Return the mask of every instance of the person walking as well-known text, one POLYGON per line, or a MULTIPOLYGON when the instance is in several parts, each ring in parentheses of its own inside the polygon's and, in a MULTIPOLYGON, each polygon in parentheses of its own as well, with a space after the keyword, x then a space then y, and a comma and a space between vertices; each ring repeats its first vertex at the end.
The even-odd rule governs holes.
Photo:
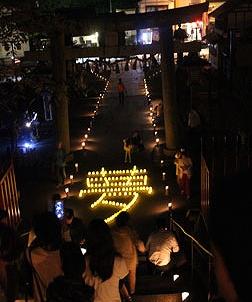
POLYGON ((117 85, 117 89, 119 98, 119 103, 120 105, 124 105, 124 100, 125 94, 124 96, 125 92, 125 87, 121 79, 120 77, 117 85))

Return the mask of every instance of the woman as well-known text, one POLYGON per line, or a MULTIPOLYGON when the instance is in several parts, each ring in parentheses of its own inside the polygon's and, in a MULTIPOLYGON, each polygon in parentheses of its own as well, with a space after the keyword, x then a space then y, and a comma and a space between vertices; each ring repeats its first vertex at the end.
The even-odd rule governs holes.
POLYGON ((109 226, 101 219, 95 219, 89 223, 87 234, 87 251, 85 259, 86 263, 86 268, 83 277, 86 284, 94 288, 94 302, 121 302, 120 289, 123 283, 123 279, 127 276, 128 270, 124 259, 119 256, 115 250, 111 233, 109 226))

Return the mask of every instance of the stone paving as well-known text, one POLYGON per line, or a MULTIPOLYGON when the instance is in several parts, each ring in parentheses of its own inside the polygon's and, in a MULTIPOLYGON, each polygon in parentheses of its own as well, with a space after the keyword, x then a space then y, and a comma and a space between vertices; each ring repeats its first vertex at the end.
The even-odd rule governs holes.
MULTIPOLYGON (((97 99, 93 98, 76 104, 75 116, 70 120, 71 140, 71 147, 73 151, 73 159, 67 166, 67 178, 65 187, 57 190, 50 177, 45 177, 27 181, 25 187, 21 189, 21 208, 25 216, 30 217, 36 212, 46 209, 48 203, 53 193, 59 192, 63 198, 67 197, 63 188, 68 187, 70 191, 68 196, 65 200, 65 206, 73 208, 76 215, 82 218, 87 223, 94 217, 106 218, 118 210, 104 205, 93 209, 89 206, 100 196, 97 194, 89 195, 83 199, 78 198, 79 189, 85 189, 87 173, 89 171, 99 170, 103 167, 108 170, 132 169, 135 164, 139 169, 147 169, 148 177, 148 185, 154 187, 151 195, 141 193, 136 203, 129 211, 132 217, 132 221, 144 240, 154 227, 155 217, 160 214, 168 215, 167 208, 168 201, 172 201, 175 212, 184 213, 191 204, 183 200, 176 194, 175 177, 175 168, 172 162, 162 157, 157 151, 154 156, 155 138, 149 115, 149 110, 145 95, 143 79, 143 74, 141 70, 121 71, 120 74, 112 73, 107 91, 94 120, 92 129, 86 142, 85 150, 81 150, 81 141, 87 131, 92 113, 95 108, 97 99), (123 139, 128 136, 136 129, 140 131, 145 147, 144 151, 133 154, 131 164, 124 164, 123 139), (116 89, 117 81, 120 76, 126 87, 125 106, 119 105, 116 89), (169 196, 165 195, 165 185, 169 185, 169 196), (77 161, 79 165, 78 173, 76 173, 74 165, 77 161), (75 177, 72 184, 69 178, 71 173, 75 177), (166 172, 165 180, 162 179, 162 171, 166 172), (160 159, 164 159, 164 165, 160 164, 160 159)), ((164 141, 163 128, 158 130, 161 145, 164 141)))

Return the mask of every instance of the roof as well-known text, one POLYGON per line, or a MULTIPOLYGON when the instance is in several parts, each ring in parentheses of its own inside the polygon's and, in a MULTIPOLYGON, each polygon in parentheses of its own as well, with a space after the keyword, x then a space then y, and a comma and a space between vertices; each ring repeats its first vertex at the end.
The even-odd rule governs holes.
POLYGON ((210 17, 216 17, 224 13, 227 13, 238 6, 244 4, 251 4, 251 0, 227 0, 224 4, 219 7, 209 14, 210 17))

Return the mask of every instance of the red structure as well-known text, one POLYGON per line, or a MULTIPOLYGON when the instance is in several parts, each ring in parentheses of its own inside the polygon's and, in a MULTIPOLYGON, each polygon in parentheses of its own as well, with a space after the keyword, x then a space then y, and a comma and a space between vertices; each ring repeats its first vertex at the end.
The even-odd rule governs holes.
POLYGON ((17 189, 16 185, 16 181, 13 163, 11 161, 11 163, 3 175, 0 179, 0 208, 6 210, 8 214, 7 221, 9 225, 13 226, 17 225, 18 222, 19 224, 20 218, 19 201, 17 189))

